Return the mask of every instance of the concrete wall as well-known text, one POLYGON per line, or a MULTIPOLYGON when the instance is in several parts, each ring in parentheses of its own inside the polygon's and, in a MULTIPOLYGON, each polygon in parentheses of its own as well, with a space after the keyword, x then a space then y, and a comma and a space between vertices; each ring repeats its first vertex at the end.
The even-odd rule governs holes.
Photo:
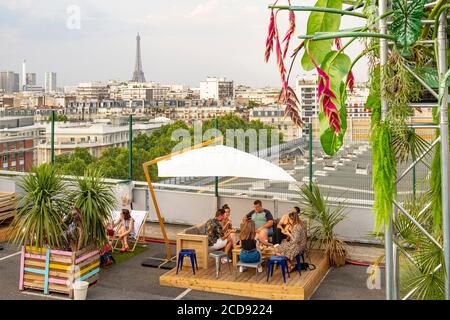
MULTIPOLYGON (((202 223, 214 216, 217 206, 221 206, 227 203, 231 208, 231 217, 234 226, 239 226, 241 222, 242 217, 252 209, 254 198, 244 198, 228 196, 220 197, 217 200, 213 195, 194 192, 171 191, 165 190, 155 190, 156 195, 161 212, 164 218, 167 223, 184 224, 192 225, 202 223)), ((342 238, 346 240, 360 242, 376 242, 375 239, 367 237, 373 228, 373 214, 370 208, 360 208, 356 206, 347 207, 347 219, 345 220, 336 227, 336 233, 342 238)), ((149 221, 157 221, 156 213, 147 188, 143 186, 133 187, 133 209, 140 210, 149 210, 149 221)), ((262 199, 263 206, 271 211, 276 219, 290 210, 289 209, 299 204, 291 201, 262 199)), ((18 177, 0 177, 0 191, 12 191, 21 192, 17 186, 18 177)), ((119 195, 115 194, 118 198, 118 203, 120 203, 119 195)))
MULTIPOLYGON (((217 200, 213 195, 162 190, 157 190, 156 195, 161 212, 164 218, 167 223, 188 224, 197 224, 202 223, 214 216, 217 204, 220 206, 227 204, 231 207, 231 219, 234 226, 239 226, 241 222, 242 217, 252 209, 254 198, 243 198, 227 196, 221 197, 217 200)), ((373 237, 369 237, 373 227, 373 214, 370 208, 349 207, 346 211, 348 217, 336 227, 336 234, 344 240, 366 243, 377 242, 373 237)), ((140 210, 145 210, 147 203, 151 221, 156 221, 157 217, 153 205, 148 194, 145 200, 147 189, 134 189, 133 195, 134 199, 133 208, 140 210)), ((262 199, 263 207, 271 211, 276 219, 287 212, 294 206, 298 205, 298 202, 262 199)))

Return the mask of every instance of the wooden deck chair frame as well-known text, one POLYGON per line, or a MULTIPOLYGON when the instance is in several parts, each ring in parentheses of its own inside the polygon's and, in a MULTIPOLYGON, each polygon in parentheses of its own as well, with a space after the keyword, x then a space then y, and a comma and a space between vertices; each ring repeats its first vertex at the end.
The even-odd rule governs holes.
POLYGON ((219 143, 223 144, 223 135, 199 144, 185 148, 181 150, 172 153, 168 155, 156 158, 143 164, 143 169, 146 179, 150 193, 151 197, 161 230, 163 237, 165 245, 166 251, 166 259, 161 260, 164 261, 158 266, 160 267, 165 264, 174 260, 177 256, 172 256, 170 245, 166 230, 165 228, 164 219, 161 214, 161 213, 156 197, 150 176, 149 169, 150 166, 162 161, 167 160, 176 155, 214 144, 219 143))
MULTIPOLYGON (((133 242, 133 246, 131 250, 127 250, 133 253, 138 243, 142 244, 146 244, 145 237, 145 227, 147 219, 148 219, 149 213, 147 210, 146 213, 138 231, 137 230, 136 236, 135 238, 127 237, 133 242)), ((112 250, 112 251, 116 250, 119 242, 119 238, 115 235, 111 237, 110 238, 112 250)), ((114 231, 116 235, 119 229, 120 225, 118 225, 114 231)))

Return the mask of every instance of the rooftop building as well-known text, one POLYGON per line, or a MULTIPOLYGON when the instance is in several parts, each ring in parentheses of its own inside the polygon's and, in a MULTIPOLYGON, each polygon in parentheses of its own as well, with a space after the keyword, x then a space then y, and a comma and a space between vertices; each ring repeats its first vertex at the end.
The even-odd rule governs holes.
MULTIPOLYGON (((117 125, 101 123, 55 123, 55 155, 73 152, 75 148, 86 148, 92 156, 99 157, 108 147, 127 147, 129 140, 129 128, 125 120, 117 125)), ((51 156, 50 133, 50 124, 45 124, 45 135, 37 147, 38 164, 49 162, 51 156)), ((161 127, 161 123, 135 123, 133 126, 133 137, 140 133, 145 133, 149 134, 161 127)))
POLYGON ((41 125, 35 125, 33 117, 13 117, 5 116, 0 118, 0 166, 1 170, 7 170, 24 172, 30 170, 32 166, 36 164, 35 149, 36 142, 37 142, 44 129, 41 125))
POLYGON ((234 99, 234 82, 226 79, 226 78, 209 77, 204 81, 200 82, 200 99, 204 99, 223 100, 230 100, 234 99))

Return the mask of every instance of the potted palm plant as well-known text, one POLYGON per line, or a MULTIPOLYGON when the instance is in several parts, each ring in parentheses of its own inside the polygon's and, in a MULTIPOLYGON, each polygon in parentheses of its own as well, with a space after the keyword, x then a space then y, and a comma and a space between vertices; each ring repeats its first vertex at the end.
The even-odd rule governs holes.
POLYGON ((47 163, 35 168, 25 176, 20 184, 23 192, 19 194, 19 210, 12 224, 13 228, 13 241, 23 246, 20 267, 19 289, 23 290, 28 288, 42 290, 47 294, 51 292, 63 293, 73 297, 74 291, 73 284, 77 281, 86 281, 91 284, 97 281, 99 274, 99 249, 106 241, 105 227, 108 217, 116 202, 111 188, 104 180, 102 175, 96 170, 86 170, 84 177, 79 177, 71 184, 66 183, 53 167, 47 163))
POLYGON ((46 246, 55 247, 61 246, 64 228, 61 222, 69 207, 69 203, 67 197, 64 192, 67 188, 67 185, 50 165, 44 164, 40 166, 33 168, 29 174, 25 175, 19 185, 23 191, 18 196, 18 209, 17 214, 12 223, 13 241, 17 243, 34 247, 42 248, 46 246))
POLYGON ((104 245, 107 240, 106 230, 105 227, 111 216, 111 212, 117 207, 117 202, 111 185, 107 184, 103 175, 99 169, 93 168, 87 168, 83 177, 76 177, 71 192, 69 192, 68 197, 75 207, 79 208, 83 215, 84 233, 82 244, 85 246, 93 246, 100 247, 104 245))
POLYGON ((309 220, 309 226, 308 235, 312 242, 312 248, 315 244, 319 249, 324 249, 331 266, 338 267, 345 265, 347 250, 345 242, 337 238, 334 231, 335 226, 346 218, 345 210, 345 206, 341 204, 330 206, 328 204, 328 199, 322 195, 318 186, 313 183, 311 189, 305 185, 302 186, 300 191, 301 199, 301 205, 303 209, 303 213, 309 220))

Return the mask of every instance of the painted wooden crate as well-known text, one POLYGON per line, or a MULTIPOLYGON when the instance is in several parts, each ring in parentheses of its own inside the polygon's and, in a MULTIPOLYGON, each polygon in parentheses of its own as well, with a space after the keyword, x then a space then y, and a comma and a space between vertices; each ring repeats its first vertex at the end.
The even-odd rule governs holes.
POLYGON ((2 226, 0 223, 0 242, 7 242, 10 238, 12 233, 12 229, 8 226, 2 226))
POLYGON ((77 252, 72 252, 42 248, 32 248, 28 247, 22 247, 20 269, 19 289, 23 290, 27 289, 42 290, 44 294, 48 294, 52 292, 66 294, 73 299, 73 293, 72 284, 75 280, 88 281, 91 285, 98 280, 100 268, 100 258, 98 250, 91 248, 85 248, 77 252))

